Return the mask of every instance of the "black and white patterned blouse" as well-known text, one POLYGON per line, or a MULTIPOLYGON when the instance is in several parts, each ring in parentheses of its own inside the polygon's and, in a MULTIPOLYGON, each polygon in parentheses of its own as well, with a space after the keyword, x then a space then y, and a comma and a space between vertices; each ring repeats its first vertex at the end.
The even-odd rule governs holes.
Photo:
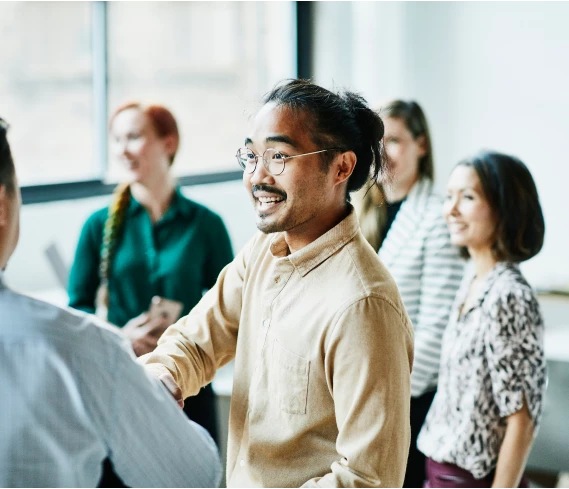
POLYGON ((546 372, 543 348, 543 322, 537 298, 515 264, 501 262, 497 264, 489 274, 474 305, 459 320, 459 311, 466 298, 474 273, 467 273, 457 295, 449 325, 444 333, 438 391, 417 441, 418 449, 435 461, 454 464, 472 473, 475 478, 483 478, 495 468, 506 427, 506 417, 522 409, 524 394, 534 423, 534 435, 539 424, 546 381, 546 372))

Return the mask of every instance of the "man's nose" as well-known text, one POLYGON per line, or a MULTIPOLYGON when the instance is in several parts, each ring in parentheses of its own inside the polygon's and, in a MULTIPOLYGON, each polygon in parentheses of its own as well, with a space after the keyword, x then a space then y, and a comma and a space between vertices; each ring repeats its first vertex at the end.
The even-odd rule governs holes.
POLYGON ((262 183, 266 183, 274 180, 273 176, 267 170, 262 159, 263 158, 259 158, 254 172, 251 175, 250 180, 253 185, 262 183))

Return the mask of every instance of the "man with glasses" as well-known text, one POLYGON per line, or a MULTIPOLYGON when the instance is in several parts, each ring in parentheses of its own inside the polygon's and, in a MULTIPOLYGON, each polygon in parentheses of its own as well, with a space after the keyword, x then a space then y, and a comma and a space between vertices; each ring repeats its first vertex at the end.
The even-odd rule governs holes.
POLYGON ((148 377, 141 366, 136 364, 130 344, 105 325, 98 324, 93 316, 58 308, 15 292, 4 283, 3 272, 18 243, 21 200, 11 151, 6 136, 7 124, 0 118, 0 487, 95 487, 101 477, 103 460, 109 456, 117 474, 131 487, 215 487, 220 481, 221 467, 216 446, 205 430, 185 417, 159 382, 148 377))
POLYGON ((244 172, 244 184, 252 199, 260 231, 221 273, 215 286, 190 313, 167 330, 155 351, 141 358, 150 372, 161 379, 179 402, 212 380, 217 369, 235 358, 235 368, 229 427, 227 481, 229 486, 254 487, 325 486, 348 487, 402 486, 410 439, 409 416, 410 375, 413 353, 413 331, 394 282, 360 232, 358 221, 349 200, 349 193, 376 179, 383 168, 382 152, 383 123, 361 97, 349 92, 336 94, 303 80, 292 80, 277 87, 268 94, 242 149, 237 150, 237 160, 244 172))

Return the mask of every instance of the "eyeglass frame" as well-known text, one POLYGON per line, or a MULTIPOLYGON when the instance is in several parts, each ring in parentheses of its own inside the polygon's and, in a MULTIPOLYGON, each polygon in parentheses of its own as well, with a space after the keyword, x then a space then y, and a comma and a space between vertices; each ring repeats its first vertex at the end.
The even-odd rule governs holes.
MULTIPOLYGON (((280 175, 285 172, 286 162, 289 159, 310 155, 317 154, 329 151, 345 151, 341 148, 337 147, 333 147, 317 151, 296 155, 288 156, 279 151, 274 148, 267 148, 263 153, 263 155, 258 155, 251 151, 255 158, 255 164, 252 170, 246 173, 253 174, 256 170, 259 158, 262 158, 264 166, 268 173, 274 176, 280 175), (267 166, 271 165, 265 157, 266 151, 273 151, 277 154, 281 154, 283 161, 283 169, 278 173, 272 173, 267 166)), ((235 156, 238 162, 238 164, 244 172, 246 172, 246 168, 242 166, 240 161, 239 154, 242 149, 249 149, 245 147, 240 147, 237 151, 235 156)))

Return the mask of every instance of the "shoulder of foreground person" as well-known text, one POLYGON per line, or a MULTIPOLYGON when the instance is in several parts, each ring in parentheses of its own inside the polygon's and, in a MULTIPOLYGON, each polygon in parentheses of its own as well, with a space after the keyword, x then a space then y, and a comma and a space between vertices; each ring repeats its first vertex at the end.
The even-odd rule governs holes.
MULTIPOLYGON (((62 399, 41 398, 46 410, 49 405, 64 418, 66 412, 81 412, 85 436, 76 439, 106 447, 117 473, 129 486, 176 487, 217 487, 221 471, 216 445, 204 429, 189 421, 160 382, 149 377, 141 366, 136 363, 130 344, 109 326, 94 317, 74 310, 60 308, 3 288, 0 292, 0 305, 10 304, 2 311, 7 313, 0 326, 0 339, 21 344, 25 342, 43 353, 43 360, 27 364, 29 369, 38 369, 37 374, 43 373, 39 380, 49 382, 59 378, 67 391, 68 404, 61 404, 62 399), (44 360, 49 363, 50 369, 45 369, 44 360)), ((54 432, 53 437, 61 436, 54 432)))

